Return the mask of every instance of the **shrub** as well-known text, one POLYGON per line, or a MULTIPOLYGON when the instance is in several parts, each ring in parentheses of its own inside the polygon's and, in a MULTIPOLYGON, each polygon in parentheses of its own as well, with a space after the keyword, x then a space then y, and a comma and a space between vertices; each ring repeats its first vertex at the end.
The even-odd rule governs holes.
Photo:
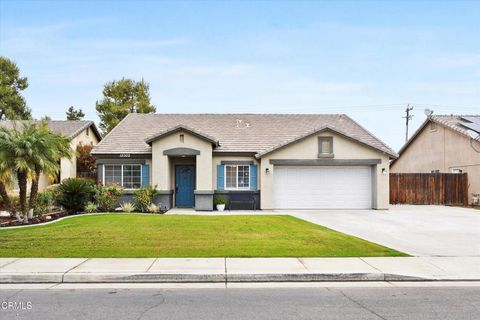
POLYGON ((94 198, 98 206, 100 211, 106 212, 110 212, 115 210, 118 202, 120 198, 123 194, 123 189, 119 185, 115 184, 111 184, 106 186, 99 185, 95 186, 95 193, 94 198))
POLYGON ((89 144, 80 144, 76 146, 77 156, 77 172, 92 177, 96 175, 96 159, 91 154, 92 148, 93 150, 93 145, 89 144))
POLYGON ((78 178, 70 178, 63 181, 58 187, 58 196, 56 200, 56 203, 61 206, 70 213, 75 213, 84 210, 87 203, 92 199, 94 190, 92 184, 84 179, 78 178))
POLYGON ((48 191, 44 191, 44 192, 39 193, 35 202, 34 207, 34 215, 40 215, 38 214, 48 213, 53 210, 55 204, 55 200, 52 192, 48 191))
POLYGON ((150 186, 147 187, 143 188, 142 188, 135 191, 133 195, 134 203, 136 210, 140 211, 141 212, 149 212, 148 208, 153 202, 154 198, 158 193, 158 191, 150 186))
POLYGON ((90 213, 94 213, 98 211, 98 205, 95 203, 90 201, 86 204, 85 208, 85 212, 90 213))
POLYGON ((227 205, 228 203, 228 199, 225 197, 221 195, 215 195, 214 198, 214 204, 217 205, 227 205))
POLYGON ((130 202, 124 202, 126 203, 122 203, 120 207, 121 209, 121 211, 129 213, 133 212, 135 210, 135 206, 130 202))
POLYGON ((156 213, 160 212, 160 207, 153 203, 151 203, 147 208, 146 212, 152 213, 156 213))

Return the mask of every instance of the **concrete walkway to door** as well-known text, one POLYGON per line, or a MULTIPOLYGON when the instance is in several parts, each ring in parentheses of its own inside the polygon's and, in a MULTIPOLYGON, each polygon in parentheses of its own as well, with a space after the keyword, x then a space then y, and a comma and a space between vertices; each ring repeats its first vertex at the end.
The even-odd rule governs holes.
POLYGON ((384 211, 370 210, 329 210, 307 211, 275 211, 279 214, 287 214, 342 232, 355 236, 416 256, 480 256, 480 210, 469 208, 438 206, 395 205, 384 211))

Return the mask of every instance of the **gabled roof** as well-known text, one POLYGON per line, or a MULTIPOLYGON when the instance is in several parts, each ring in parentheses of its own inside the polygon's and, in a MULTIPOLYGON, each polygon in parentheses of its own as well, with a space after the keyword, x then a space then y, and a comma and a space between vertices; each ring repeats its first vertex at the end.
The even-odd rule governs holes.
POLYGON ((94 149, 93 154, 151 154, 151 146, 146 142, 154 137, 179 127, 183 127, 220 143, 214 152, 261 154, 312 132, 326 127, 391 156, 396 158, 396 153, 379 139, 344 114, 128 114, 94 149))
POLYGON ((163 130, 158 133, 151 136, 146 139, 145 140, 146 143, 150 145, 155 141, 161 138, 177 132, 182 131, 188 132, 191 134, 209 142, 216 146, 218 145, 218 140, 206 134, 182 124, 179 124, 179 125, 163 130))
MULTIPOLYGON (((471 138, 468 128, 463 124, 473 121, 480 121, 480 115, 432 115, 427 118, 422 124, 413 134, 409 139, 402 147, 398 152, 401 157, 402 154, 424 129, 428 123, 432 122, 442 126, 450 129, 464 136, 469 139, 471 138)), ((394 159, 391 163, 391 166, 395 161, 394 159)))
MULTIPOLYGON (((101 136, 94 122, 85 120, 74 121, 66 120, 46 120, 47 123, 50 130, 54 132, 65 136, 71 140, 80 134, 84 130, 90 127, 100 142, 101 136)), ((30 124, 43 122, 39 120, 0 120, 0 126, 11 128, 16 124, 30 124)))
MULTIPOLYGON (((328 125, 326 125, 320 128, 311 130, 299 136, 284 142, 265 151, 260 153, 256 154, 256 158, 260 158, 270 153, 294 143, 309 137, 316 134, 327 131, 331 131, 336 133, 348 139, 350 139, 367 146, 373 148, 375 148, 370 145, 365 143, 365 142, 349 136, 348 134, 340 130, 335 128, 328 125)), ((397 154, 393 152, 389 153, 385 152, 391 157, 396 158, 397 154)))

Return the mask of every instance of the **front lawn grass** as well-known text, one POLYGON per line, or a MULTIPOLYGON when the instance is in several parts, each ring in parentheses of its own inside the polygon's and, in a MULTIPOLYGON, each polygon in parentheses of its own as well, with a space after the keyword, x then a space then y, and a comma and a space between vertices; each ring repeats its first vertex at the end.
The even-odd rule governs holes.
POLYGON ((405 256, 404 253, 385 247, 286 215, 226 216, 108 214, 73 217, 50 225, 8 230, 0 230, 0 257, 46 257, 55 258, 78 257, 116 257, 120 258, 141 257, 344 257, 367 256, 405 256))

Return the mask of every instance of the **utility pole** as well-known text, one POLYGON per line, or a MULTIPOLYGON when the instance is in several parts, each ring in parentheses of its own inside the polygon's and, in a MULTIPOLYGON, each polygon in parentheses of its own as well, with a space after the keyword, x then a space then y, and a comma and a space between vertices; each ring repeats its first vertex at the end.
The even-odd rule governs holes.
POLYGON ((407 116, 401 117, 406 119, 406 132, 405 141, 407 142, 409 137, 408 132, 409 121, 413 118, 413 115, 409 114, 411 113, 409 112, 413 110, 413 106, 410 106, 408 103, 405 110, 406 115, 407 116))

